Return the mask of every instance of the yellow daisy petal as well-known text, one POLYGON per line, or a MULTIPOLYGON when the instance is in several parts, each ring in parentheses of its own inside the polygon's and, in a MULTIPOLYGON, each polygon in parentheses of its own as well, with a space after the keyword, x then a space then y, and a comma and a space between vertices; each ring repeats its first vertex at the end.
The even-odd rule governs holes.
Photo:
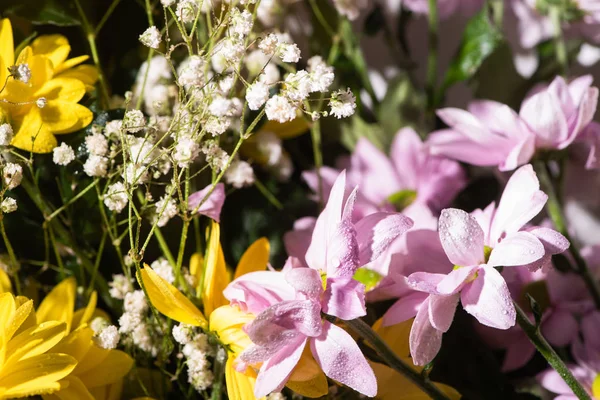
POLYGON ((3 18, 5 19, 0 20, 0 58, 4 67, 2 71, 0 71, 0 80, 3 84, 6 78, 7 74, 6 68, 10 66, 14 65, 14 44, 12 26, 10 20, 7 18, 3 18))
POLYGON ((93 113, 87 108, 79 104, 67 103, 65 104, 69 104, 69 112, 77 118, 76 123, 67 129, 63 130, 53 130, 53 134, 64 134, 68 133, 75 132, 86 127, 92 122, 93 118, 93 113))
POLYGON ((262 271, 266 269, 269 260, 270 252, 270 245, 268 239, 263 237, 252 243, 242 256, 235 271, 234 280, 241 276, 248 273, 258 271, 262 271))
POLYGON ((152 305, 161 313, 174 320, 191 325, 198 326, 205 328, 207 324, 206 319, 202 313, 195 305, 173 286, 167 282, 146 265, 138 276, 138 280, 142 281, 152 305))
POLYGON ((295 392, 309 398, 315 398, 325 396, 328 392, 328 384, 327 379, 319 366, 314 359, 308 346, 306 346, 298 363, 292 372, 286 385, 295 392))
POLYGON ((63 322, 53 321, 48 321, 28 329, 14 337, 8 342, 6 353, 7 358, 4 364, 3 368, 8 368, 9 364, 12 369, 13 363, 42 354, 49 350, 61 341, 66 332, 66 327, 63 322))
MULTIPOLYGON (((13 319, 16 309, 15 299, 11 293, 2 293, 0 296, 0 321, 10 321, 13 319)), ((5 324, 0 324, 0 334, 5 337, 5 340, 9 340, 12 335, 8 336, 8 330, 5 324)))
POLYGON ((10 279, 7 273, 2 269, 0 269, 0 293, 8 292, 12 292, 12 287, 10 279))
POLYGON ((61 74, 61 73, 66 71, 82 63, 89 59, 89 55, 83 55, 81 56, 75 57, 66 60, 56 67, 55 66, 54 71, 55 75, 61 74))
POLYGON ((254 392, 254 388, 256 380, 256 373, 250 368, 248 368, 246 373, 241 373, 236 370, 234 366, 234 357, 230 356, 226 361, 225 374, 228 398, 231 400, 248 400, 255 399, 254 392))
POLYGON ((219 307, 228 303, 227 299, 223 296, 223 291, 231 281, 228 269, 227 270, 223 253, 220 243, 220 228, 219 224, 213 221, 211 225, 210 235, 204 272, 202 280, 203 284, 201 296, 206 314, 210 314, 214 310, 219 307))
POLYGON ((83 83, 76 79, 63 77, 59 77, 48 81, 43 85, 39 89, 34 95, 38 97, 44 97, 48 100, 59 100, 66 102, 77 103, 85 94, 85 87, 83 83))
POLYGON ((58 77, 72 78, 77 79, 84 83, 87 92, 93 90, 95 84, 99 78, 99 74, 97 69, 94 65, 84 64, 67 70, 59 74, 58 77))
POLYGON ((238 307, 226 305, 218 308, 210 314, 210 320, 209 324, 210 330, 217 333, 222 343, 230 346, 231 351, 236 354, 242 351, 253 343, 242 329, 244 325, 252 321, 255 317, 254 315, 241 311, 238 307))
POLYGON ((97 301, 97 295, 96 291, 93 291, 86 307, 87 308, 76 310, 73 316, 72 323, 73 328, 76 328, 84 324, 87 324, 92 318, 96 309, 97 301))
POLYGON ((133 367, 134 361, 129 355, 122 351, 118 350, 111 350, 108 356, 95 368, 84 373, 80 373, 78 376, 87 388, 92 388, 114 383, 123 378, 131 369, 133 367))
POLYGON ((23 325, 28 318, 31 314, 33 310, 33 301, 30 300, 22 304, 17 304, 17 307, 13 316, 12 321, 6 328, 5 334, 8 339, 15 335, 23 325))
POLYGON ((76 279, 72 277, 64 280, 57 285, 44 299, 37 310, 37 315, 38 323, 46 321, 61 321, 67 323, 67 332, 70 332, 73 315, 73 311, 75 303, 76 287, 76 279))
MULTIPOLYGON (((88 351, 83 358, 84 359, 79 359, 78 364, 75 370, 74 369, 74 374, 80 376, 94 370, 99 365, 109 356, 111 350, 105 349, 91 343, 90 344, 88 351)), ((91 329, 89 328, 83 328, 86 329, 91 329)))
POLYGON ((34 153, 49 153, 57 144, 57 140, 48 128, 43 123, 41 116, 38 110, 31 110, 20 123, 16 123, 14 128, 16 132, 11 143, 11 145, 25 151, 30 151, 34 153))
POLYGON ((22 311, 16 311, 19 312, 23 312, 24 315, 28 310, 28 314, 25 319, 22 321, 20 326, 16 330, 13 334, 13 336, 19 334, 28 329, 38 324, 35 310, 32 306, 36 303, 34 301, 24 296, 17 296, 15 299, 16 305, 18 310, 21 306, 25 306, 22 311), (31 303, 31 307, 27 304, 27 303, 31 303))
POLYGON ((32 50, 35 55, 41 55, 47 57, 52 62, 54 70, 66 60, 71 49, 67 38, 59 34, 52 34, 50 35, 44 35, 40 36, 33 41, 31 45, 32 50))
POLYGON ((395 353, 401 357, 408 357, 410 353, 409 342, 409 337, 412 324, 414 319, 410 319, 399 324, 385 327, 382 326, 382 319, 378 319, 373 326, 373 328, 382 338, 395 353))
POLYGON ((57 345, 53 348, 53 352, 68 354, 74 358, 79 362, 83 360, 90 350, 93 345, 92 336, 93 338, 94 333, 92 329, 88 327, 84 327, 75 330, 67 336, 57 345))
POLYGON ((3 376, 2 385, 8 389, 4 394, 5 398, 19 397, 23 397, 31 395, 47 393, 60 389, 61 385, 57 381, 63 378, 73 371, 77 361, 68 355, 62 354, 51 353, 35 356, 19 362, 14 365, 9 374, 3 376))
POLYGON ((49 101, 44 108, 39 110, 44 125, 53 133, 59 132, 72 131, 71 129, 78 121, 78 117, 72 106, 78 106, 77 104, 69 102, 64 102, 56 100, 49 101))
POLYGON ((60 391, 53 394, 43 395, 43 400, 96 400, 79 378, 72 374, 60 381, 61 387, 60 391))

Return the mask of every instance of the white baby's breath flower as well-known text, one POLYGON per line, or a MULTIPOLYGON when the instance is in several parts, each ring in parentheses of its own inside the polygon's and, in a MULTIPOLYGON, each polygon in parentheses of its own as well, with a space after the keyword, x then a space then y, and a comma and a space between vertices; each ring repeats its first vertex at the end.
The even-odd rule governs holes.
POLYGON ((160 45, 161 41, 161 35, 159 30, 155 26, 151 26, 139 36, 139 39, 142 44, 150 48, 154 49, 158 49, 160 45))
POLYGON ((132 313, 142 314, 147 310, 148 306, 144 292, 141 290, 135 290, 135 291, 127 293, 124 298, 124 302, 123 305, 125 312, 132 313))
POLYGON ((266 114, 268 119, 277 121, 281 123, 287 122, 292 120, 296 118, 296 110, 292 105, 285 97, 280 95, 277 95, 272 97, 267 101, 265 109, 266 114))
POLYGON ((136 326, 142 323, 142 319, 139 313, 124 312, 119 319, 119 332, 125 334, 133 332, 136 326))
POLYGON ((17 201, 13 198, 9 197, 5 197, 0 205, 1 212, 5 214, 10 213, 11 213, 17 210, 18 206, 17 205, 17 201))
POLYGON ((192 341, 193 331, 193 326, 181 323, 173 327, 172 332, 173 337, 175 341, 182 345, 186 345, 192 341))
POLYGON ((265 37, 259 44, 259 48, 265 55, 270 56, 274 55, 278 47, 279 43, 279 39, 277 35, 273 33, 272 33, 265 37))
POLYGON ((147 182, 149 178, 149 174, 147 168, 143 164, 137 163, 127 163, 124 168, 122 176, 125 182, 130 185, 135 186, 147 182))
POLYGON ((210 104, 208 109, 211 114, 216 117, 222 117, 229 116, 230 112, 231 104, 231 100, 222 96, 215 96, 210 104))
POLYGON ((224 176, 227 183, 237 188, 241 188, 247 186, 249 186, 253 184, 255 180, 254 172, 250 164, 245 161, 239 160, 234 160, 226 171, 224 176))
POLYGON ((108 142, 105 136, 99 133, 95 134, 89 135, 85 137, 85 142, 89 153, 95 155, 100 156, 105 156, 108 150, 108 142))
POLYGON ((206 160, 209 165, 216 171, 220 171, 225 168, 229 160, 229 155, 214 142, 205 142, 201 150, 206 156, 206 160))
POLYGON ((309 96, 311 85, 311 79, 307 71, 301 70, 295 73, 291 73, 286 76, 285 83, 285 89, 283 93, 286 97, 293 101, 301 101, 305 99, 309 96))
POLYGON ((104 349, 109 349, 107 350, 115 349, 118 345, 120 339, 120 335, 118 330, 116 326, 110 325, 102 330, 95 338, 94 336, 94 342, 100 347, 104 349))
POLYGON ((151 264, 151 268, 163 279, 170 283, 174 283, 175 277, 173 268, 169 262, 165 258, 161 257, 156 260, 151 264))
POLYGON ((179 20, 183 23, 190 23, 194 21, 198 12, 198 0, 179 0, 176 10, 176 14, 179 20))
POLYGON ((168 7, 172 5, 177 1, 175 0, 161 0, 161 3, 164 7, 168 7))
POLYGON ((282 142, 281 140, 275 133, 267 131, 261 131, 255 135, 255 140, 257 144, 257 149, 260 153, 266 160, 267 165, 272 166, 276 165, 279 161, 283 153, 282 142))
POLYGON ((176 145, 172 155, 174 161, 177 162, 178 166, 182 168, 187 168, 191 162, 192 162, 198 157, 200 148, 196 142, 190 138, 184 138, 179 139, 176 145))
POLYGON ((231 23, 229 28, 232 33, 241 37, 247 36, 250 32, 253 26, 252 15, 246 8, 241 12, 236 8, 232 9, 231 23))
POLYGON ((70 146, 63 142, 60 146, 55 147, 53 150, 53 162, 58 165, 65 166, 72 162, 75 158, 74 150, 70 146))
POLYGON ((9 71, 13 78, 22 82, 26 84, 30 82, 31 76, 31 71, 27 63, 23 63, 8 67, 9 71))
POLYGON ((196 85, 201 86, 204 82, 204 69, 205 61, 200 56, 194 55, 189 57, 180 64, 177 71, 178 73, 178 83, 183 86, 187 86, 196 85))
POLYGON ((113 136, 119 136, 122 125, 122 120, 113 120, 108 122, 107 123, 104 130, 104 135, 108 137, 113 136))
POLYGON ((5 186, 10 190, 14 189, 20 185, 22 180, 23 174, 21 165, 14 163, 5 163, 2 173, 3 173, 3 181, 5 186))
POLYGON ((318 56, 312 56, 308 61, 308 69, 307 69, 310 74, 310 92, 324 92, 328 90, 330 86, 333 82, 335 76, 333 67, 326 64, 322 57, 318 56))
POLYGON ((109 210, 114 211, 118 213, 122 211, 127 204, 128 200, 127 191, 125 186, 122 182, 118 182, 109 186, 107 192, 104 197, 104 203, 109 210))
POLYGON ((331 114, 338 118, 338 119, 348 117, 353 115, 356 107, 355 98, 349 88, 345 90, 340 90, 333 92, 330 100, 331 114))
POLYGON ((368 0, 333 0, 334 5, 336 8, 339 14, 346 16, 349 20, 353 20, 357 19, 360 14, 360 11, 368 6, 368 0))
POLYGON ((126 131, 131 132, 137 132, 143 129, 145 125, 145 119, 143 113, 139 110, 130 110, 126 112, 122 121, 122 126, 126 131))
POLYGON ((297 63, 300 59, 300 50, 295 43, 285 43, 281 45, 280 53, 280 57, 283 62, 292 63, 297 63))
POLYGON ((90 155, 84 164, 84 171, 88 176, 93 177, 103 177, 107 175, 108 159, 105 157, 94 155, 90 155))
POLYGON ((122 274, 113 274, 113 279, 109 284, 110 288, 109 293, 112 297, 116 299, 123 300, 126 294, 133 291, 133 286, 132 281, 122 274))
POLYGON ((214 116, 209 118, 206 122, 204 126, 205 130, 213 136, 219 136, 226 132, 229 127, 231 123, 230 119, 226 118, 219 118, 214 116))
POLYGON ((160 200, 155 203, 155 209, 156 215, 154 217, 158 219, 157 226, 162 227, 166 225, 170 219, 176 216, 178 212, 176 201, 174 199, 164 196, 160 200))
POLYGON ((254 83, 247 88, 246 95, 246 100, 251 111, 252 110, 258 110, 269 98, 269 85, 259 81, 254 83))
POLYGON ((0 125, 0 145, 3 146, 8 146, 10 143, 13 137, 13 130, 11 125, 7 123, 5 123, 0 125))

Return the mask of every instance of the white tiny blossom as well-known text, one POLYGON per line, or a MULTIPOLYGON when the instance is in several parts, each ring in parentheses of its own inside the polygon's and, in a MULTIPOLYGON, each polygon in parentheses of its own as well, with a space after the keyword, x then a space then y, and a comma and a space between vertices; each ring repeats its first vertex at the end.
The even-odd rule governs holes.
POLYGON ((279 39, 277 35, 273 33, 272 33, 265 37, 259 44, 259 48, 262 52, 268 56, 270 56, 274 55, 276 51, 279 44, 279 39))
POLYGON ((146 165, 154 161, 154 159, 157 155, 154 148, 154 144, 150 140, 146 138, 141 138, 130 136, 129 135, 127 139, 129 146, 129 151, 131 159, 133 162, 142 164, 146 165))
POLYGON ((250 32, 253 26, 252 15, 246 8, 241 13, 238 8, 233 8, 230 26, 230 31, 236 35, 243 37, 247 36, 250 32))
POLYGON ((346 16, 349 20, 353 20, 357 19, 360 14, 360 11, 368 6, 369 3, 368 0, 332 0, 338 12, 342 15, 346 16))
POLYGON ((280 57, 282 61, 289 63, 297 63, 300 59, 300 50, 297 45, 293 43, 291 44, 286 43, 281 45, 280 53, 280 57))
POLYGON ((205 64, 204 60, 200 56, 194 55, 188 58, 182 62, 179 66, 177 70, 178 76, 178 83, 183 86, 200 85, 204 84, 204 73, 203 73, 205 64))
POLYGON ((143 129, 145 124, 145 119, 142 112, 139 110, 130 110, 125 113, 122 123, 122 126, 126 131, 131 132, 137 132, 143 129))
POLYGON ((170 283, 174 283, 175 277, 173 268, 170 264, 165 258, 161 257, 156 260, 151 264, 151 268, 163 279, 170 283))
POLYGON ((213 136, 217 136, 221 135, 226 132, 232 122, 228 119, 215 117, 210 117, 207 121, 204 126, 206 131, 213 136))
POLYGON ((353 115, 356 107, 355 97, 349 88, 345 90, 339 90, 333 93, 330 101, 331 113, 332 114, 339 119, 353 115))
POLYGON ((186 138, 184 137, 179 140, 176 145, 174 151, 172 155, 173 159, 177 163, 179 167, 184 168, 188 167, 190 163, 194 161, 198 157, 200 148, 196 142, 190 138, 186 138))
POLYGON ((154 49, 158 49, 160 45, 161 41, 161 35, 159 30, 155 26, 151 26, 139 36, 139 39, 142 44, 150 48, 154 49))
POLYGON ((266 114, 268 119, 277 121, 281 123, 287 122, 292 120, 296 118, 296 110, 288 100, 284 97, 280 95, 277 95, 272 97, 267 101, 265 109, 266 114))
POLYGON ((195 371, 192 373, 188 373, 188 381, 198 392, 202 392, 212 385, 214 377, 212 371, 207 368, 206 369, 195 371))
POLYGON ((240 61, 246 50, 243 41, 233 39, 233 38, 228 37, 223 39, 216 44, 211 57, 210 58, 213 69, 218 73, 222 73, 230 66, 236 64, 240 61))
POLYGON ((193 330, 193 326, 181 323, 172 328, 172 334, 175 341, 182 345, 188 344, 192 340, 193 330))
POLYGON ((94 134, 86 136, 85 141, 88 152, 93 155, 102 156, 106 155, 108 148, 108 142, 105 136, 101 134, 97 133, 98 134, 94 134))
POLYGON ((142 322, 133 329, 131 337, 135 345, 142 350, 147 352, 154 356, 158 355, 158 348, 154 345, 152 337, 146 324, 142 322))
POLYGON ((118 213, 122 211, 127 204, 128 200, 127 191, 125 186, 122 182, 118 182, 109 186, 107 192, 104 196, 104 203, 109 210, 114 211, 118 213))
POLYGON ((45 97, 41 97, 36 100, 36 106, 41 109, 45 107, 47 103, 47 99, 45 97))
POLYGON ((175 0, 161 0, 161 3, 164 7, 168 7, 172 5, 177 1, 175 0))
POLYGON ((13 130, 11 125, 7 123, 5 123, 0 125, 0 145, 4 146, 8 146, 10 143, 13 137, 13 130))
POLYGON ((259 75, 259 80, 268 84, 273 84, 279 81, 281 77, 279 70, 275 63, 271 62, 271 57, 259 50, 254 50, 244 57, 244 62, 251 76, 255 76, 259 75))
POLYGON ((255 179, 254 172, 250 164, 245 161, 238 160, 234 160, 230 165, 226 172, 224 176, 227 183, 237 188, 240 188, 254 184, 255 179))
POLYGON ((311 85, 311 79, 307 71, 301 69, 299 72, 293 73, 287 75, 285 81, 285 89, 283 93, 286 97, 293 101, 301 101, 305 99, 309 96, 311 85))
POLYGON ((155 203, 156 213, 156 218, 158 218, 157 226, 162 227, 166 225, 170 219, 177 215, 178 211, 176 203, 174 199, 163 196, 160 200, 155 203))
POLYGON ((189 23, 193 22, 196 17, 198 10, 198 0, 180 0, 178 4, 177 3, 176 14, 177 16, 182 23, 189 23))
POLYGON ((3 175, 3 181, 5 186, 10 190, 11 190, 19 186, 21 183, 23 175, 22 173, 23 171, 21 165, 14 163, 6 163, 2 171, 3 175))
POLYGON ((94 336, 94 342, 100 347, 104 349, 109 349, 107 350, 115 349, 118 345, 120 339, 120 335, 116 326, 110 325, 102 330, 95 338, 94 336))
POLYGON ((72 162, 75 158, 75 154, 73 149, 70 146, 63 142, 60 146, 55 147, 53 150, 53 161, 55 164, 65 166, 72 162))
POLYGON ((15 65, 8 68, 10 73, 14 79, 18 80, 26 84, 30 82, 31 76, 31 71, 27 63, 23 63, 21 64, 15 65))
POLYGON ((109 326, 110 326, 110 322, 105 318, 103 317, 95 317, 89 324, 90 328, 93 330, 95 335, 98 335, 101 331, 109 326))
POLYGON ((132 333, 135 327, 142 323, 142 319, 139 313, 124 312, 119 319, 119 332, 124 333, 132 333))
POLYGON ((208 164, 210 164, 213 169, 217 171, 224 169, 229 160, 229 155, 214 142, 205 142, 201 150, 206 156, 206 160, 208 164))
POLYGON ((147 168, 143 164, 137 163, 127 163, 124 168, 122 176, 125 182, 133 186, 141 184, 147 182, 150 177, 147 168))
POLYGON ((222 96, 215 96, 210 104, 208 109, 210 113, 214 116, 219 117, 224 117, 229 115, 231 106, 231 100, 226 98, 222 96))
POLYGON ((105 136, 109 137, 112 136, 119 136, 122 125, 122 120, 113 120, 108 122, 107 121, 104 132, 105 136))
POLYGON ((141 290, 135 290, 135 291, 127 293, 124 298, 124 304, 123 306, 126 313, 131 313, 142 314, 147 310, 148 306, 145 296, 144 292, 141 290))
POLYGON ((269 98, 269 85, 259 81, 254 83, 247 88, 246 95, 246 100, 251 111, 252 110, 258 110, 269 98))
POLYGON ((294 170, 292 161, 290 156, 285 152, 283 152, 276 165, 275 164, 271 169, 278 180, 282 181, 288 181, 290 178, 294 170))
POLYGON ((109 284, 110 288, 109 293, 113 298, 123 300, 126 294, 133 291, 133 287, 132 280, 128 279, 125 275, 121 274, 113 274, 113 279, 109 284))
POLYGON ((333 67, 326 64, 323 59, 319 56, 312 56, 308 61, 308 69, 307 69, 310 74, 310 92, 324 92, 328 90, 330 86, 333 82, 335 76, 333 67))
POLYGON ((266 160, 267 165, 272 166, 277 164, 280 160, 283 153, 282 142, 281 140, 275 133, 267 131, 261 131, 255 135, 255 139, 257 144, 257 149, 260 153, 266 160))
POLYGON ((0 205, 1 212, 5 214, 10 213, 11 213, 17 210, 18 206, 17 205, 17 201, 13 198, 9 197, 5 197, 0 205))
POLYGON ((278 18, 282 11, 281 5, 279 0, 262 0, 259 5, 257 11, 257 17, 264 26, 271 27, 277 24, 278 18))
POLYGON ((102 177, 106 176, 107 172, 108 164, 108 159, 102 156, 90 155, 84 164, 84 171, 88 176, 95 177, 102 177))
POLYGON ((229 74, 220 80, 219 80, 218 84, 219 90, 222 94, 227 95, 233 87, 233 86, 235 82, 235 78, 234 74, 229 74))

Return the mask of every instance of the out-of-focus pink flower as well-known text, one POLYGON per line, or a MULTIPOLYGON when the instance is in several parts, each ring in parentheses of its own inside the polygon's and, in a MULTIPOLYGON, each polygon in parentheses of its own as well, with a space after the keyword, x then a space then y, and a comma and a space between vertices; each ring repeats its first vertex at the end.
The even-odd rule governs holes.
MULTIPOLYGON (((437 3, 439 18, 447 18, 454 14, 459 13, 469 16, 480 10, 484 2, 483 0, 438 0, 437 3)), ((404 0, 400 1, 396 0, 387 0, 387 3, 401 3, 403 7, 417 14, 429 14, 428 0, 404 0)))
POLYGON ((190 194, 188 201, 188 210, 192 211, 198 208, 196 212, 200 214, 205 215, 219 223, 221 210, 225 200, 225 189, 223 183, 218 183, 210 195, 208 195, 213 185, 210 185, 199 191, 190 194))
MULTIPOLYGON (((395 239, 410 229, 413 221, 399 213, 381 212, 369 215, 355 223, 351 219, 357 191, 346 184, 346 174, 343 170, 334 182, 326 207, 314 223, 310 220, 304 220, 302 225, 313 232, 302 260, 290 258, 283 272, 257 272, 244 275, 230 284, 224 292, 225 297, 245 310, 257 314, 256 319, 244 328, 254 344, 239 355, 239 367, 243 371, 247 366, 262 363, 255 386, 255 396, 260 397, 279 389, 285 384, 302 353, 306 344, 310 343, 312 354, 327 376, 371 397, 377 393, 376 379, 369 365, 351 336, 342 329, 326 321, 321 321, 321 312, 346 320, 357 318, 366 314, 363 284, 352 278, 360 266, 376 260, 395 239)), ((298 237, 304 243, 298 248, 303 249, 306 245, 306 237, 298 237)), ((300 236, 307 234, 301 231, 300 236)))
MULTIPOLYGON (((403 205, 419 203, 427 205, 435 214, 450 203, 454 197, 466 184, 465 173, 457 162, 438 156, 431 156, 415 131, 408 127, 399 131, 392 144, 389 158, 366 139, 362 138, 358 141, 355 150, 346 166, 349 184, 360 186, 360 192, 356 199, 355 217, 359 218, 377 211, 394 211, 394 202, 407 202, 403 205)), ((334 178, 339 173, 331 168, 322 168, 321 173, 324 195, 328 196, 334 178)), ((303 174, 304 179, 315 192, 319 189, 316 172, 310 171, 303 174)), ((410 214, 409 207, 404 211, 410 214)))
POLYGON ((411 355, 416 364, 423 365, 431 361, 439 350, 443 333, 449 330, 459 298, 464 309, 484 325, 499 329, 507 329, 514 325, 516 316, 509 289, 504 279, 494 267, 526 266, 538 268, 548 261, 543 259, 547 253, 563 252, 569 245, 563 236, 549 228, 522 229, 544 206, 547 196, 539 190, 539 183, 531 166, 527 165, 516 171, 508 182, 497 209, 492 205, 471 215, 459 209, 443 209, 439 222, 439 238, 447 258, 456 267, 449 273, 415 272, 408 277, 407 283, 415 290, 429 294, 427 300, 419 306, 410 336, 411 355))
POLYGON ((587 74, 567 84, 562 77, 557 77, 547 88, 539 88, 524 101, 518 115, 506 105, 491 101, 478 101, 471 104, 468 111, 452 108, 438 109, 438 115, 450 128, 433 133, 428 141, 432 154, 439 154, 478 166, 496 166, 503 171, 512 170, 530 160, 537 149, 564 149, 579 138, 592 144, 593 151, 595 151, 595 142, 589 138, 594 132, 582 135, 590 123, 596 110, 599 89, 591 87, 592 77, 587 74))

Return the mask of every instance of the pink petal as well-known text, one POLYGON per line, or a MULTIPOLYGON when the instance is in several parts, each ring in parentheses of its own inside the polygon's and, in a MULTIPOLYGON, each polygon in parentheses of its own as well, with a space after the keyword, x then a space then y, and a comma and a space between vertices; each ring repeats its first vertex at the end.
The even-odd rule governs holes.
POLYGON ((429 311, 428 307, 421 307, 418 312, 412 326, 409 339, 410 349, 412 360, 415 365, 426 365, 434 359, 441 347, 443 332, 436 329, 430 324, 429 311))
MULTIPOLYGON (((550 369, 541 373, 536 377, 541 386, 550 391, 554 393, 561 394, 571 394, 573 393, 567 384, 559 374, 554 369, 550 369)), ((572 368, 568 368, 572 371, 573 373, 572 368)))
POLYGON ((568 90, 571 97, 573 99, 577 102, 575 105, 579 105, 580 101, 584 96, 590 87, 593 83, 593 76, 588 74, 574 79, 568 84, 568 90))
POLYGON ((337 224, 336 230, 329 239, 326 249, 326 272, 328 276, 335 277, 346 277, 351 278, 359 267, 359 249, 355 227, 348 219, 344 219, 337 224))
POLYGON ((474 142, 484 144, 489 143, 490 135, 485 133, 489 132, 474 115, 464 110, 456 108, 444 108, 436 111, 436 114, 449 126, 454 130, 469 138, 474 142))
POLYGON ((359 265, 364 265, 379 258, 383 252, 387 249, 394 240, 403 234, 412 227, 413 223, 411 219, 399 213, 388 213, 380 212, 366 216, 355 224, 359 249, 359 265))
POLYGON ((318 299, 323 291, 322 281, 319 272, 310 268, 293 268, 285 271, 284 273, 285 279, 289 285, 293 287, 296 291, 302 293, 309 299, 318 300, 318 299))
POLYGON ((274 391, 278 391, 282 389, 300 359, 306 343, 307 338, 300 338, 288 346, 263 363, 259 371, 254 388, 254 393, 257 398, 261 398, 274 391))
POLYGON ((229 284, 223 292, 224 297, 230 301, 232 305, 238 305, 243 311, 258 314, 273 304, 286 300, 291 300, 295 298, 295 292, 291 286, 285 281, 284 275, 278 272, 270 271, 258 271, 245 274, 229 284))
POLYGON ((346 279, 342 278, 327 278, 327 288, 324 294, 322 303, 323 305, 323 311, 327 314, 335 316, 344 320, 351 320, 366 315, 365 300, 365 286, 361 283, 351 278, 346 279))
POLYGON ((535 152, 535 137, 529 133, 525 138, 516 143, 507 156, 503 163, 499 164, 499 171, 510 171, 530 161, 533 156, 535 152))
POLYGON ((570 245, 569 241, 561 234, 552 229, 540 227, 536 227, 526 230, 538 238, 544 247, 545 255, 539 260, 527 265, 529 269, 534 271, 540 268, 544 268, 551 265, 551 255, 560 254, 568 249, 570 245))
POLYGON ((429 317, 431 325, 436 329, 443 332, 447 332, 451 325, 452 324, 459 298, 459 294, 447 296, 431 295, 429 297, 429 317))
POLYGON ((510 292, 502 276, 492 267, 483 267, 478 270, 478 275, 476 279, 468 285, 464 287, 461 293, 461 302, 465 311, 472 315, 481 323, 488 326, 499 329, 507 329, 515 325, 516 317, 516 313, 512 301, 510 292))
POLYGON ((468 107, 469 112, 475 116, 480 121, 484 121, 486 129, 508 136, 517 138, 521 138, 529 133, 528 129, 519 116, 514 110, 507 105, 498 102, 487 100, 479 100, 470 103, 468 107))
POLYGON ((446 278, 445 274, 434 273, 424 272, 415 272, 406 279, 406 283, 415 290, 423 292, 430 293, 438 294, 437 286, 440 282, 446 278))
POLYGON ((596 111, 598 100, 598 88, 592 87, 594 88, 589 88, 582 98, 577 112, 576 120, 572 123, 571 134, 568 141, 563 142, 559 149, 565 148, 573 142, 582 131, 592 120, 596 111))
POLYGON ((416 316, 417 313, 422 304, 427 300, 429 294, 420 292, 415 292, 398 299, 386 312, 383 317, 382 326, 391 326, 405 321, 416 316))
MULTIPOLYGON (((321 178, 323 197, 324 195, 324 201, 328 201, 329 195, 335 182, 341 171, 330 167, 324 166, 319 171, 321 178)), ((302 173, 302 177, 312 191, 316 194, 318 193, 318 180, 317 171, 313 170, 311 171, 305 171, 302 173)))
POLYGON ((439 234, 441 243, 448 258, 452 263, 463 267, 477 265, 484 261, 484 233, 475 219, 463 210, 450 208, 442 210, 439 222, 439 234))
POLYGON ((525 366, 529 360, 533 357, 536 351, 534 346, 524 334, 523 334, 509 344, 502 365, 502 372, 510 372, 525 366))
POLYGON ((418 184, 418 178, 422 172, 420 170, 422 155, 424 151, 424 146, 418 134, 411 128, 402 128, 396 135, 391 145, 390 156, 396 172, 400 179, 404 189, 416 189, 418 184))
POLYGON ((535 133, 541 147, 556 148, 557 145, 568 138, 569 131, 566 117, 557 97, 548 90, 544 90, 530 97, 523 102, 520 112, 521 117, 535 133))
POLYGON ((571 343, 577 336, 579 330, 579 326, 574 316, 569 312, 565 310, 553 310, 548 318, 543 321, 541 327, 543 335, 552 345, 562 347, 571 343))
POLYGON ((461 267, 454 270, 449 273, 444 279, 440 281, 436 287, 436 294, 440 294, 449 295, 458 293, 474 276, 479 270, 479 266, 473 266, 469 267, 461 267))
POLYGON ((494 243, 499 241, 502 237, 504 233, 511 233, 516 232, 526 224, 542 210, 547 200, 547 195, 539 190, 539 182, 532 166, 529 164, 519 168, 510 178, 505 188, 492 222, 490 233, 490 245, 494 248, 494 243))
POLYGON ((517 232, 508 235, 499 243, 495 247, 492 251, 487 264, 490 266, 521 266, 529 264, 542 258, 545 253, 544 247, 537 237, 528 232, 517 232))
POLYGON ((600 351, 600 335, 598 335, 598 327, 600 327, 600 311, 593 311, 582 318, 581 327, 583 338, 586 344, 587 345, 600 351))
POLYGON ((220 222, 220 215, 223 204, 225 200, 225 187, 223 183, 218 183, 215 187, 211 194, 206 197, 213 185, 209 185, 201 190, 191 194, 188 199, 188 210, 195 210, 198 205, 203 201, 202 205, 198 208, 197 213, 207 216, 215 221, 220 222))
POLYGON ((478 143, 458 132, 453 130, 440 130, 431 134, 428 139, 427 144, 432 155, 440 155, 470 164, 478 166, 496 166, 502 163, 510 152, 513 147, 506 144, 506 140, 501 139, 491 145, 478 143))
POLYGON ((360 188, 362 192, 370 195, 377 196, 377 200, 381 201, 385 199, 390 195, 400 190, 406 189, 398 179, 395 168, 388 157, 368 140, 364 138, 360 138, 357 143, 352 157, 354 166, 359 168, 361 175, 360 188))
POLYGON ((373 371, 353 338, 345 331, 341 328, 326 321, 323 323, 323 333, 317 338, 311 340, 311 349, 313 356, 324 372, 328 377, 345 385, 369 397, 374 397, 377 393, 377 382, 373 371))
POLYGON ((297 258, 304 262, 306 253, 310 245, 314 226, 316 219, 312 217, 306 217, 300 219, 295 222, 293 231, 286 232, 284 235, 284 242, 287 254, 290 256, 297 258))

